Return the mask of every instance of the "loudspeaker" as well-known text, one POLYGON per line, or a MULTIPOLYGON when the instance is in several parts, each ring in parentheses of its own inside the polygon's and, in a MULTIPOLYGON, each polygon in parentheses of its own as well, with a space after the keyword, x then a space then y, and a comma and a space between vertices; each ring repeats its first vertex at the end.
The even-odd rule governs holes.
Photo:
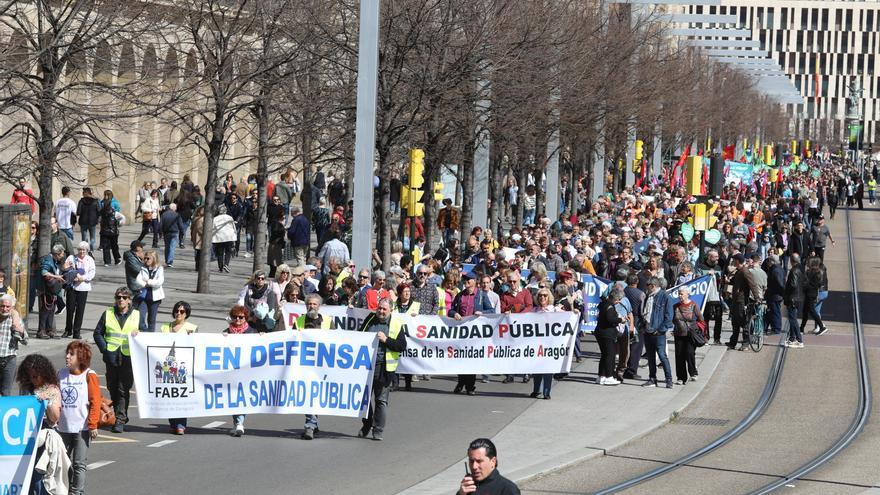
POLYGON ((721 154, 715 154, 711 159, 709 175, 709 187, 708 192, 709 196, 716 196, 720 197, 724 186, 724 170, 725 162, 721 154))

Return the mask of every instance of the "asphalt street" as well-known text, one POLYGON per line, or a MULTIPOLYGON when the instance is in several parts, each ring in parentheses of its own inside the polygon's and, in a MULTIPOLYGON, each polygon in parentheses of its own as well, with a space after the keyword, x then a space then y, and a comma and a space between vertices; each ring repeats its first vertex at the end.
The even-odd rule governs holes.
MULTIPOLYGON (((828 224, 838 244, 826 253, 831 293, 823 311, 831 331, 823 336, 807 336, 805 349, 790 350, 776 399, 758 423, 727 445, 667 475, 637 486, 622 493, 746 493, 792 470, 831 445, 848 426, 852 418, 856 400, 856 383, 852 334, 852 315, 849 280, 850 270, 857 270, 865 332, 868 338, 870 364, 873 370, 880 368, 880 329, 876 324, 880 233, 876 210, 852 212, 855 266, 850 265, 847 249, 844 211, 828 224)), ((760 354, 730 351, 701 396, 676 421, 607 455, 532 480, 524 485, 526 493, 589 493, 625 480, 680 457, 710 442, 739 421, 748 413, 764 386, 774 347, 768 345, 760 354)), ((799 493, 835 494, 859 493, 875 485, 880 478, 876 471, 880 428, 875 414, 862 436, 837 458, 805 479, 789 484, 799 493)), ((878 390, 877 377, 874 373, 873 387, 878 390)))

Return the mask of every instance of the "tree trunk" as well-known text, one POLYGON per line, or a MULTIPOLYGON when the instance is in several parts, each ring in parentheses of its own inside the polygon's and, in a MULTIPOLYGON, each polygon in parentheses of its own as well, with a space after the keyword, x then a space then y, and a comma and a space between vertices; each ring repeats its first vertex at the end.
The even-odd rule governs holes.
MULTIPOLYGON (((462 187, 462 202, 460 220, 460 233, 464 243, 469 235, 472 228, 472 213, 475 206, 473 202, 475 165, 474 162, 474 151, 476 139, 476 133, 472 132, 464 144, 463 155, 461 162, 460 174, 462 187)), ((485 229, 489 226, 479 226, 485 229)))
POLYGON ((505 189, 507 182, 504 177, 503 155, 500 146, 492 144, 491 147, 492 151, 490 164, 491 168, 491 180, 490 193, 491 201, 489 209, 489 221, 495 234, 495 239, 502 239, 504 209, 505 189))
POLYGON ((252 271, 263 269, 267 264, 267 233, 268 229, 267 204, 268 163, 269 141, 269 114, 271 106, 270 89, 263 86, 261 90, 261 94, 255 109, 258 122, 258 167, 257 171, 258 201, 258 209, 257 213, 258 223, 254 236, 254 256, 252 260, 252 271))
POLYGON ((225 138, 225 111, 218 107, 215 111, 212 127, 212 137, 208 144, 207 169, 207 175, 204 190, 204 221, 202 237, 202 247, 197 264, 198 275, 197 280, 197 293, 206 293, 210 292, 210 261, 215 201, 215 191, 217 184, 219 165, 225 138))
MULTIPOLYGON (((387 272, 391 267, 391 248, 392 230, 393 226, 391 221, 390 206, 390 179, 388 173, 388 151, 380 150, 378 156, 378 169, 380 176, 380 186, 376 192, 378 197, 374 198, 376 216, 377 242, 376 249, 381 260, 381 269, 387 272)), ((370 242, 370 239, 362 239, 364 240, 353 239, 353 242, 370 242)), ((411 229, 414 229, 414 224, 411 224, 411 229)))

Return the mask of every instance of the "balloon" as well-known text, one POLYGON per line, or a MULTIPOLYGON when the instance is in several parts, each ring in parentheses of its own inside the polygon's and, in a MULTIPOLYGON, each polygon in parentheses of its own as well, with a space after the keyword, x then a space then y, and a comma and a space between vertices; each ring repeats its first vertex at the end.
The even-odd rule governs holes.
POLYGON ((683 223, 680 228, 680 232, 685 242, 690 242, 694 235, 695 231, 694 227, 689 223, 683 223))
POLYGON ((721 232, 716 229, 711 229, 706 231, 704 235, 705 240, 708 244, 713 245, 717 244, 721 239, 721 232))

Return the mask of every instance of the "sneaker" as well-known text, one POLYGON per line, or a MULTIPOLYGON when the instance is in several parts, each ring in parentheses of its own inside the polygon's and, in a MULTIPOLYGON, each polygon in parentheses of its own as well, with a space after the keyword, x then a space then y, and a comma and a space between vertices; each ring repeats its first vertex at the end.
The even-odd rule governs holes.
POLYGON ((487 378, 482 378, 481 381, 481 383, 489 383, 489 379, 487 378))
POLYGON ((522 383, 528 383, 530 379, 530 375, 526 374, 528 375, 524 375, 522 379, 522 383))
POLYGON ((802 342, 794 342, 791 347, 796 348, 804 348, 804 343, 802 342))
POLYGON ((120 260, 116 260, 115 265, 118 265, 122 263, 122 262, 121 258, 120 260))
POLYGON ((621 382, 612 377, 606 377, 605 381, 602 385, 614 386, 619 385, 621 382))
POLYGON ((174 267, 173 263, 170 263, 166 265, 166 268, 174 268, 174 267))
POLYGON ((530 393, 529 397, 535 399, 537 399, 539 396, 539 394, 535 392, 531 393, 530 393))
POLYGON ((673 385, 671 381, 670 382, 666 382, 666 388, 668 389, 672 389, 673 387, 673 385))
POLYGON ((675 383, 678 385, 682 386, 685 385, 686 382, 682 381, 684 380, 677 380, 675 383))
POLYGON ((181 426, 182 427, 179 427, 175 428, 174 433, 175 435, 179 435, 181 436, 185 434, 185 428, 181 426))
POLYGON ((306 440, 310 440, 314 439, 314 429, 312 428, 305 428, 305 429, 301 437, 302 439, 306 440))
POLYGON ((108 263, 104 263, 103 265, 104 267, 108 267, 111 265, 108 263))
POLYGON ((824 326, 817 328, 817 330, 813 333, 817 335, 822 335, 828 331, 828 327, 827 326, 824 326))
POLYGON ((604 385, 606 380, 606 377, 599 377, 598 382, 599 385, 604 385))
POLYGON ((697 381, 699 375, 697 374, 695 374, 690 377, 690 381, 697 381))
POLYGON ((124 431, 124 424, 120 422, 117 422, 110 430, 114 433, 123 433, 124 431))
POLYGON ((242 424, 236 424, 230 431, 230 435, 234 437, 241 437, 244 433, 245 432, 244 428, 242 424))
POLYGON ((431 381, 431 376, 429 375, 422 375, 422 380, 425 381, 431 381))
POLYGON ((793 342, 791 341, 786 341, 781 344, 784 347, 792 347, 793 342))
POLYGON ((644 387, 649 387, 647 388, 653 387, 657 387, 657 380, 655 379, 650 379, 650 378, 641 386, 644 387))
POLYGON ((453 393, 456 394, 460 394, 462 391, 462 386, 460 385, 458 385, 454 388, 453 393))
POLYGON ((368 429, 363 428, 358 431, 357 436, 359 438, 366 438, 369 433, 369 429, 368 429))
POLYGON ((383 439, 382 433, 374 430, 372 434, 372 439, 375 441, 382 441, 383 439))
POLYGON ((244 255, 245 258, 250 258, 254 255, 252 253, 248 252, 247 251, 244 255))
POLYGON ((621 377, 625 379, 640 380, 644 378, 636 373, 625 372, 621 377))
POLYGON ((470 396, 474 396, 476 395, 476 391, 474 390, 469 390, 468 392, 467 390, 467 395, 470 396))
POLYGON ((502 382, 502 383, 507 384, 507 383, 511 383, 514 381, 513 377, 507 376, 509 377, 505 377, 505 378, 502 382))

